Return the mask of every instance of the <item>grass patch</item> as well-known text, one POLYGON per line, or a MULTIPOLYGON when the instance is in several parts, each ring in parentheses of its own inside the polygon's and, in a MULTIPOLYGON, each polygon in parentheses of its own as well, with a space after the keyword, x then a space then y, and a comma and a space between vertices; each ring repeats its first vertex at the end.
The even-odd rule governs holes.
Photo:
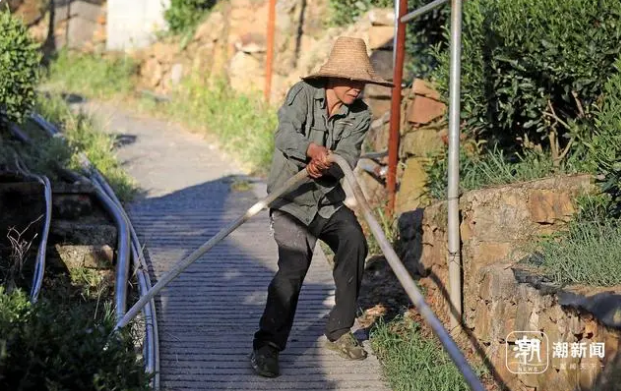
POLYGON ((67 139, 68 146, 61 145, 57 142, 48 143, 49 148, 42 148, 44 161, 57 159, 51 152, 60 152, 62 157, 61 164, 73 170, 80 171, 79 153, 83 152, 94 166, 104 175, 121 201, 125 202, 130 200, 135 194, 137 188, 135 182, 123 169, 116 157, 114 151, 114 146, 112 137, 104 133, 94 119, 82 113, 76 114, 72 112, 66 102, 59 95, 53 95, 49 97, 40 97, 37 102, 37 112, 49 121, 58 125, 67 139))
POLYGON ((64 50, 59 53, 54 61, 50 64, 49 73, 44 83, 46 88, 52 91, 60 93, 73 93, 82 95, 89 98, 106 99, 127 95, 133 92, 135 83, 133 78, 136 72, 136 63, 129 57, 114 57, 97 54, 76 54, 64 50))
POLYGON ((384 323, 381 319, 371 332, 371 345, 382 364, 384 375, 393 391, 398 391, 465 391, 469 389, 458 370, 436 340, 422 337, 420 325, 407 317, 400 317, 389 323, 384 323))
POLYGON ((174 92, 172 100, 163 106, 169 117, 195 128, 203 129, 206 133, 217 136, 223 149, 232 154, 240 161, 248 165, 251 170, 258 174, 265 174, 270 164, 274 146, 273 141, 273 135, 277 125, 277 116, 275 110, 262 102, 259 96, 246 96, 235 93, 224 81, 220 81, 211 87, 206 87, 196 75, 185 80, 180 88, 174 92))
MULTIPOLYGON (((574 171, 566 167, 555 168, 549 155, 533 152, 529 152, 523 155, 507 155, 502 150, 494 149, 480 155, 468 154, 462 150, 460 157, 460 191, 469 191, 488 187, 538 179, 560 173, 569 173, 574 171)), ((442 155, 434 157, 426 168, 428 179, 428 195, 433 199, 440 200, 446 198, 448 182, 448 150, 442 155)))
POLYGON ((580 284, 594 286, 610 286, 621 285, 621 228, 616 221, 608 220, 588 220, 584 218, 579 218, 570 224, 568 231, 546 239, 539 243, 542 262, 541 266, 546 274, 557 283, 565 285, 580 284))

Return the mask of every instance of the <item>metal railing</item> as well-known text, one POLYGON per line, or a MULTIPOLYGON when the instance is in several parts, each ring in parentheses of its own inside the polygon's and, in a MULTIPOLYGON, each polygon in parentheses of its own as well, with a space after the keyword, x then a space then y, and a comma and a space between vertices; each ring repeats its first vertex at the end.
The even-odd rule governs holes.
MULTIPOLYGON (((460 90, 461 56, 462 4, 462 0, 451 0, 450 38, 449 119, 448 181, 447 197, 448 201, 448 241, 449 293, 452 306, 454 310, 448 310, 451 323, 451 330, 457 330, 461 324, 462 310, 460 238, 459 225, 459 176, 460 90)), ((435 0, 405 15, 405 0, 395 0, 396 24, 396 29, 398 33, 395 38, 394 90, 392 96, 391 119, 391 127, 389 139, 389 164, 387 176, 387 188, 389 195, 388 214, 393 212, 396 189, 396 169, 398 157, 400 130, 401 89, 405 39, 405 24, 449 2, 449 0, 435 0)))
MULTIPOLYGON (((416 286, 412 278, 387 239, 381 227, 375 218, 349 165, 341 156, 331 153, 328 159, 341 168, 352 190, 357 201, 362 208, 364 216, 370 228, 392 269, 420 314, 436 335, 461 373, 472 390, 479 391, 484 391, 483 386, 466 360, 464 356, 429 306, 425 302, 422 294, 416 286)), ((165 274, 161 277, 157 284, 144 295, 139 300, 116 325, 116 330, 126 326, 155 295, 201 256, 210 250, 246 221, 268 206, 280 196, 288 192, 308 178, 307 170, 303 169, 287 181, 283 186, 252 206, 246 213, 235 220, 187 257, 176 264, 165 274)))

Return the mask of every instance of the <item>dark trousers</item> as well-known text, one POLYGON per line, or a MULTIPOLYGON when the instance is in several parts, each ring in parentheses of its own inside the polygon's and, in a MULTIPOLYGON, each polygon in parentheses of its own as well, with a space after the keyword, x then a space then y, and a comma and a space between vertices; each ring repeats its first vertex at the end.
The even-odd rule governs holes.
POLYGON ((357 300, 364 269, 364 263, 368 250, 366 240, 354 213, 343 205, 329 220, 318 215, 308 227, 289 214, 276 210, 271 211, 274 236, 278 246, 278 271, 269 286, 266 306, 260 321, 259 330, 255 333, 253 346, 256 350, 268 343, 281 351, 285 349, 293 323, 299 295, 303 282, 309 268, 317 238, 328 244, 335 254, 333 275, 336 288, 335 303, 326 325, 325 334, 329 340, 334 341, 348 332, 354 323, 357 310, 357 300))

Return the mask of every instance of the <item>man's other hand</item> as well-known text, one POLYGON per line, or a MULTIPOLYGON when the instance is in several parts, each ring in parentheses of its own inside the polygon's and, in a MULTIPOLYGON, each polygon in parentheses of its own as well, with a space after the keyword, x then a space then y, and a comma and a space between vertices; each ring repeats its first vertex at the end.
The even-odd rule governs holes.
POLYGON ((319 178, 323 175, 324 171, 318 167, 315 161, 313 160, 307 165, 306 169, 310 177, 314 179, 318 179, 319 178))

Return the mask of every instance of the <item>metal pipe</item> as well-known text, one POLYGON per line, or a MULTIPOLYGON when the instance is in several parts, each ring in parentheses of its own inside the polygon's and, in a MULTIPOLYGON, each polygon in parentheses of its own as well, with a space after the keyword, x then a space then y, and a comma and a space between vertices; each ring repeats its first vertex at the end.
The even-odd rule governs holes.
MULTIPOLYGON (((364 216, 395 274, 423 318, 435 333, 473 391, 484 391, 482 384, 455 343, 425 301, 409 273, 386 238, 382 229, 375 218, 353 173, 346 160, 338 155, 331 152, 328 159, 341 168, 357 200, 362 208, 364 216)), ((141 308, 165 286, 202 255, 212 248, 238 227, 265 207, 269 206, 274 200, 308 178, 307 170, 302 170, 286 182, 282 187, 251 207, 247 212, 221 231, 189 256, 176 264, 173 268, 162 277, 158 283, 129 310, 121 321, 117 323, 115 330, 124 327, 139 312, 141 308)))
POLYGON ((420 314, 436 335, 461 373, 472 390, 481 391, 485 390, 482 384, 466 360, 464 356, 431 309, 426 303, 422 294, 416 286, 414 281, 385 236, 381 227, 375 218, 351 169, 345 159, 338 155, 331 154, 330 159, 341 167, 358 203, 369 226, 393 271, 420 314))
POLYGON ((461 324, 462 310, 461 277, 460 236, 459 201, 459 166, 460 134, 460 90, 461 56, 462 0, 452 0, 451 9, 450 71, 449 129, 448 176, 448 258, 450 294, 451 305, 455 310, 448 309, 451 321, 451 327, 454 331, 461 324))
POLYGON ((30 295, 33 303, 37 302, 42 287, 46 261, 46 251, 51 223, 52 207, 52 194, 51 185, 49 179, 45 176, 33 175, 44 187, 46 207, 46 216, 42 235, 37 254, 37 259, 34 273, 33 284, 30 295))
POLYGON ((266 58, 265 71, 266 69, 265 80, 264 96, 265 102, 270 103, 272 76, 272 71, 274 51, 275 17, 276 0, 269 0, 268 9, 267 38, 266 58))
MULTIPOLYGON (((31 302, 36 303, 42 287, 45 269, 47 243, 51 224, 52 206, 52 197, 51 184, 49 180, 46 176, 38 175, 32 173, 25 167, 20 164, 19 160, 16 160, 17 169, 25 176, 33 179, 40 183, 44 186, 44 191, 45 205, 46 203, 45 220, 43 230, 37 253, 32 285, 30 293, 31 302)), ((20 129, 15 126, 16 129, 20 129)), ((30 141, 24 141, 28 143, 30 141)))
POLYGON ((101 202, 108 214, 111 215, 117 227, 117 260, 115 278, 115 312, 117 320, 122 318, 125 313, 127 298, 127 285, 129 274, 129 262, 128 262, 130 250, 129 241, 129 229, 125 220, 122 214, 112 199, 105 193, 101 187, 94 183, 94 187, 97 197, 101 202))
POLYGON ((9 129, 14 136, 16 138, 21 142, 25 144, 32 144, 32 141, 28 135, 20 129, 17 125, 13 123, 9 123, 8 126, 9 129))
MULTIPOLYGON (((139 291, 141 296, 150 290, 152 286, 144 253, 136 232, 131 222, 120 201, 113 190, 99 173, 96 173, 95 179, 113 201, 117 204, 127 223, 130 231, 132 246, 131 245, 133 264, 138 281, 139 291)), ((144 309, 146 342, 145 345, 145 362, 146 372, 154 375, 153 382, 153 388, 158 391, 160 384, 159 342, 158 325, 157 320, 155 303, 152 298, 144 309)))
POLYGON ((407 0, 399 0, 399 15, 395 22, 398 26, 397 31, 397 38, 395 48, 395 61, 393 81, 394 85, 391 98, 390 128, 388 149, 389 153, 388 171, 387 176, 388 203, 386 207, 386 214, 391 217, 394 211, 396 195, 396 182, 398 158, 399 151, 401 112, 401 103, 403 68, 405 53, 405 24, 400 22, 400 17, 407 11, 407 0))
POLYGON ((448 2, 450 0, 436 0, 419 8, 401 17, 400 20, 402 23, 406 23, 431 11, 448 2))

